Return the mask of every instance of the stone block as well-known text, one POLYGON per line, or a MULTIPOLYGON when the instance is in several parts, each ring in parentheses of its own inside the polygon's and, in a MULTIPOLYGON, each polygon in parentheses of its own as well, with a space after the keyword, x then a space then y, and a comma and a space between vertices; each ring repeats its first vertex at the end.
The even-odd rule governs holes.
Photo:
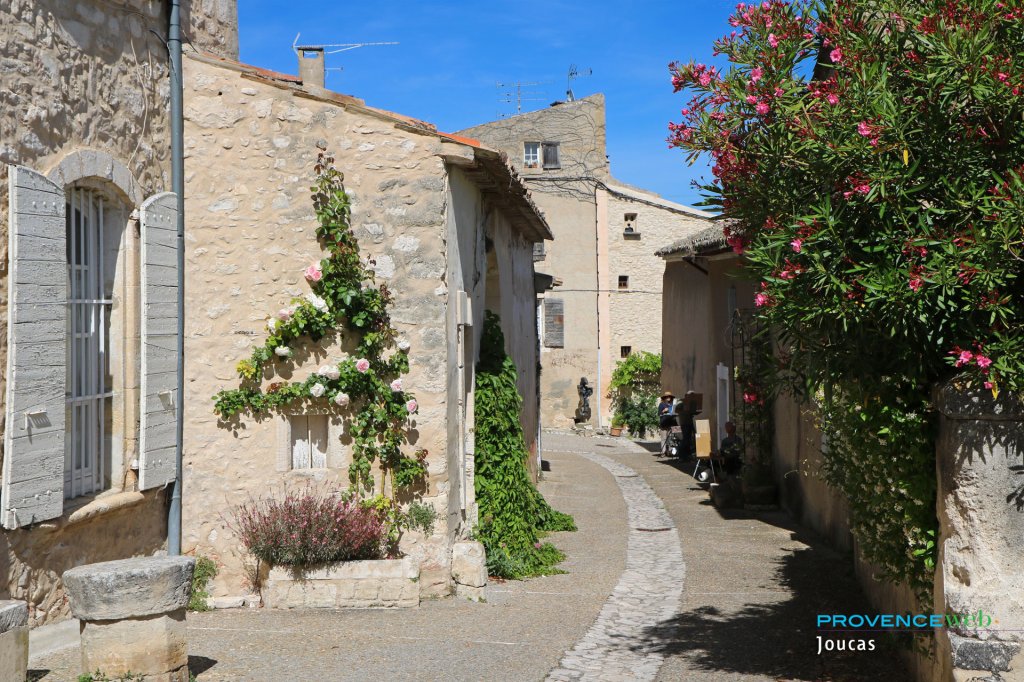
POLYGON ((179 557, 144 557, 85 565, 71 569, 63 574, 63 582, 70 598, 71 610, 75 617, 87 621, 115 620, 168 613, 184 609, 189 601, 195 558, 179 557))
POLYGON ((227 596, 225 597, 214 597, 207 600, 207 604, 209 608, 218 609, 242 608, 245 604, 245 597, 241 596, 227 596))
POLYGON ((26 680, 29 652, 29 630, 27 625, 23 625, 7 628, 0 636, 0 680, 26 680))
POLYGON ((391 607, 418 607, 420 596, 418 578, 419 574, 418 563, 408 558, 396 560, 344 562, 308 570, 295 570, 288 568, 272 568, 262 590, 264 602, 268 608, 342 608, 391 607))
POLYGON ((487 577, 485 550, 481 542, 462 541, 454 543, 452 551, 452 578, 459 585, 480 588, 486 585, 487 577))
POLYGON ((0 633, 4 633, 8 631, 22 626, 26 626, 28 621, 28 611, 27 602, 16 600, 4 600, 0 602, 0 633))
POLYGON ((116 677, 130 673, 146 675, 147 681, 164 682, 189 682, 185 609, 181 608, 171 613, 135 618, 115 620, 83 621, 80 626, 81 640, 81 669, 83 673, 101 671, 109 677, 116 677))
POLYGON ((460 599, 467 599, 471 601, 478 602, 485 601, 484 594, 484 587, 476 587, 458 584, 456 586, 456 597, 460 599))

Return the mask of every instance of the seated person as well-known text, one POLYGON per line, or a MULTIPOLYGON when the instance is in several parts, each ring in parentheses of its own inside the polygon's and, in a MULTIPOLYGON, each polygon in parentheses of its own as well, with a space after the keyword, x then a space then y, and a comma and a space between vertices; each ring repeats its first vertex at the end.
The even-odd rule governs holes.
POLYGON ((744 446, 744 442, 742 438, 736 434, 736 427, 733 422, 727 421, 724 426, 727 436, 721 440, 719 455, 723 458, 723 470, 730 475, 736 475, 740 473, 743 464, 744 446))

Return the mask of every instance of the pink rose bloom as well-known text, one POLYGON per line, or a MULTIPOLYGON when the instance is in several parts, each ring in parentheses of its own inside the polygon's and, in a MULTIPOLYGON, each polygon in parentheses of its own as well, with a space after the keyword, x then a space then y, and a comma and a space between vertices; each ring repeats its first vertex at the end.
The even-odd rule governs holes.
POLYGON ((400 378, 391 382, 390 387, 393 392, 398 392, 402 391, 402 382, 400 378))
POLYGON ((406 409, 410 414, 415 412, 418 408, 418 402, 414 399, 410 399, 406 404, 406 409))
POLYGON ((311 282, 319 282, 322 278, 322 271, 320 263, 315 263, 307 267, 304 273, 306 279, 311 282))
POLYGON ((992 364, 992 360, 986 356, 978 354, 975 359, 978 367, 984 369, 988 367, 992 364))
POLYGON ((766 114, 771 110, 768 104, 764 102, 761 102, 756 105, 756 112, 760 115, 764 115, 766 114))
POLYGON ((774 48, 778 47, 779 43, 777 37, 773 34, 769 34, 767 39, 770 46, 774 48))
POLYGON ((365 358, 361 358, 356 360, 355 364, 355 368, 361 373, 365 373, 369 370, 370 366, 370 362, 365 358))
POLYGON ((350 397, 347 393, 340 392, 334 396, 334 402, 341 407, 347 407, 350 403, 350 397))
POLYGON ((795 253, 800 253, 802 246, 802 239, 798 238, 790 242, 792 248, 795 253))
POLYGON ((858 133, 862 136, 869 137, 871 134, 871 128, 867 122, 862 121, 858 124, 857 129, 858 133))
POLYGON ((840 48, 837 47, 830 52, 830 59, 833 63, 838 64, 842 62, 843 54, 840 48))
POLYGON ((283 308, 278 311, 277 316, 279 320, 287 322, 291 317, 293 311, 289 308, 283 308))
POLYGON ((755 67, 751 72, 750 79, 752 83, 758 82, 763 76, 763 69, 760 67, 755 67))

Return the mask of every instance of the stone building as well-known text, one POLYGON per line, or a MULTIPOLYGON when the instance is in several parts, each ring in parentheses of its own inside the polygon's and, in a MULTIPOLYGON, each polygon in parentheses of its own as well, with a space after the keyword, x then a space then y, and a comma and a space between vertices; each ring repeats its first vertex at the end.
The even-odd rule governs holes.
MULTIPOLYGON (((521 369, 519 388, 526 401, 521 420, 530 445, 537 430, 535 367, 537 363, 533 246, 552 236, 513 170, 494 152, 467 138, 445 135, 426 123, 373 108, 358 99, 323 89, 322 71, 307 68, 321 54, 302 54, 303 80, 198 53, 185 54, 188 251, 186 293, 190 313, 186 322, 187 436, 184 457, 184 547, 215 558, 222 566, 213 594, 238 596, 248 578, 245 551, 226 522, 227 510, 257 494, 302 482, 326 480, 347 486, 351 452, 342 421, 322 413, 292 413, 225 426, 213 413, 210 395, 238 385, 235 364, 264 340, 268 315, 309 290, 302 271, 322 256, 308 190, 319 146, 333 152, 352 201, 352 225, 364 253, 374 259, 376 275, 395 295, 391 321, 410 344, 410 373, 402 379, 421 405, 413 423, 414 447, 428 450, 428 480, 421 498, 440 514, 430 538, 407 532, 401 547, 421 563, 420 590, 425 596, 449 593, 451 543, 465 536, 475 522, 472 470, 473 376, 485 307, 500 314, 509 352, 521 369)), ((278 363, 278 376, 300 380, 353 348, 343 342, 310 345, 291 363, 278 363)))
MULTIPOLYGON (((0 399, 4 407, 2 490, 0 494, 0 593, 29 602, 32 625, 63 619, 69 614, 59 575, 80 564, 154 553, 165 545, 167 512, 164 485, 174 477, 173 458, 167 459, 167 394, 161 395, 168 376, 157 371, 167 357, 155 344, 142 344, 144 335, 156 342, 167 312, 152 299, 153 287, 176 278, 176 272, 149 258, 159 246, 140 237, 148 220, 157 236, 165 223, 157 221, 170 184, 167 51, 160 37, 167 34, 166 3, 138 0, 115 3, 102 0, 12 0, 0 4, 0 199, 0 240, 5 266, 0 277, 0 359, 7 364, 0 399)), ((183 24, 193 44, 230 58, 238 54, 234 0, 183 2, 183 24)))
MULTIPOLYGON (((241 593, 243 559, 222 518, 232 503, 287 482, 324 479, 346 485, 347 447, 321 415, 289 415, 231 430, 213 418, 211 395, 235 381, 234 365, 261 332, 269 308, 302 289, 301 270, 319 256, 308 193, 318 143, 334 150, 353 197, 355 230, 397 298, 393 319, 412 345, 410 382, 422 405, 413 429, 418 446, 428 449, 429 480, 422 496, 441 513, 432 538, 408 538, 406 549, 423 563, 424 594, 447 592, 451 541, 464 535, 474 520, 472 469, 472 389, 480 323, 486 306, 501 313, 510 353, 523 369, 537 366, 533 244, 552 237, 542 218, 500 153, 406 117, 373 109, 353 98, 328 92, 316 83, 239 65, 235 0, 182 2, 186 41, 187 354, 185 395, 176 400, 174 341, 176 323, 175 198, 170 189, 170 139, 166 4, 149 0, 59 2, 55 0, 13 0, 0 5, 0 155, 1 242, 6 264, 0 276, 0 360, 5 360, 2 489, 0 496, 0 594, 29 601, 33 626, 64 619, 69 613, 60 575, 81 564, 159 553, 166 548, 168 485, 174 478, 175 405, 185 405, 184 550, 210 554, 224 562, 217 594, 241 593), (316 469, 293 470, 292 447, 304 427, 306 443, 323 435, 332 439, 316 469)), ((536 375, 524 370, 519 385, 527 401, 521 418, 529 438, 537 429, 536 375)))
POLYGON ((519 172, 546 216, 556 240, 537 251, 538 265, 561 282, 544 297, 539 323, 541 327, 541 394, 546 427, 572 424, 578 403, 577 384, 583 376, 595 389, 592 420, 597 425, 609 425, 612 416, 606 390, 616 361, 636 351, 661 352, 661 260, 653 254, 656 247, 706 227, 710 214, 665 200, 655 194, 620 183, 612 177, 606 150, 605 100, 599 94, 469 128, 460 132, 502 150, 519 172))

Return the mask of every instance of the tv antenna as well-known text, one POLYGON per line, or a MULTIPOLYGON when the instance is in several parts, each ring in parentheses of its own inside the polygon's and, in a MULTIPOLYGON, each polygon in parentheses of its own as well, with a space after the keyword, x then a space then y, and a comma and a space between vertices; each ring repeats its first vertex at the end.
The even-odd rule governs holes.
POLYGON ((500 90, 505 89, 499 96, 499 103, 515 104, 516 110, 516 114, 522 113, 522 103, 532 101, 544 101, 543 97, 532 96, 542 94, 538 91, 532 90, 523 90, 526 88, 543 85, 539 82, 528 82, 516 81, 511 83, 506 83, 496 82, 496 88, 500 90))
POLYGON ((566 98, 570 102, 575 101, 575 97, 572 88, 573 81, 578 78, 592 75, 592 69, 590 68, 583 70, 578 69, 577 65, 572 64, 568 72, 566 98))
MULTIPOLYGON (((299 45, 299 40, 301 33, 297 33, 292 45, 293 51, 298 55, 305 49, 314 49, 322 51, 325 55, 338 53, 368 46, 399 45, 397 41, 377 42, 345 43, 343 44, 319 44, 299 45)), ((325 68, 325 71, 341 71, 343 67, 335 67, 333 68, 325 68)))

